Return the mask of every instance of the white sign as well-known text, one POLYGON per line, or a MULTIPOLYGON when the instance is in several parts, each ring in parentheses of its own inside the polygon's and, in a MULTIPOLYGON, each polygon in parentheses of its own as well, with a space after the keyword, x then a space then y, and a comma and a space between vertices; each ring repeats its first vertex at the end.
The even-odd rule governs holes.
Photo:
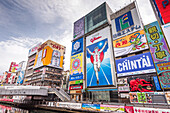
POLYGON ((170 29, 170 22, 169 24, 163 25, 162 28, 163 31, 169 46, 170 46, 170 31, 169 33, 170 29))
POLYGON ((80 103, 76 103, 62 102, 57 102, 57 107, 62 107, 76 109, 81 109, 82 104, 80 103))
POLYGON ((142 107, 133 107, 134 109, 134 113, 170 113, 170 110, 169 112, 170 109, 163 109, 152 108, 148 108, 144 107, 146 108, 142 107))

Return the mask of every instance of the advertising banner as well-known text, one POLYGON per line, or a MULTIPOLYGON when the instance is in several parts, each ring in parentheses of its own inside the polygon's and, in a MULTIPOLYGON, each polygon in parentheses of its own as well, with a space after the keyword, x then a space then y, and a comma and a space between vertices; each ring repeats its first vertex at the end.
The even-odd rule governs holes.
POLYGON ((23 84, 24 77, 25 71, 21 70, 23 71, 20 71, 17 81, 17 84, 23 84))
POLYGON ((74 35, 73 33, 74 37, 73 35, 73 40, 78 38, 84 35, 84 17, 83 17, 75 22, 74 23, 74 35))
POLYGON ((83 80, 79 80, 75 81, 71 81, 69 82, 70 86, 72 84, 79 84, 83 83, 83 80))
POLYGON ((98 27, 103 24, 107 22, 108 21, 107 18, 106 3, 104 3, 98 7, 85 16, 85 33, 87 33, 98 27))
POLYGON ((36 53, 38 48, 41 44, 41 42, 39 43, 35 46, 30 49, 28 55, 29 56, 30 56, 36 53))
POLYGON ((81 109, 82 104, 81 103, 77 103, 63 102, 57 102, 57 107, 69 108, 74 109, 81 109))
POLYGON ((81 38, 73 42, 72 43, 72 49, 71 56, 72 56, 79 53, 83 52, 83 38, 81 38))
POLYGON ((129 94, 130 98, 130 102, 133 103, 138 103, 137 93, 135 92, 130 92, 129 94))
POLYGON ((157 13, 160 19, 163 20, 164 24, 169 23, 170 21, 170 7, 169 0, 153 0, 154 2, 154 4, 157 10, 157 13))
POLYGON ((137 92, 138 102, 141 103, 146 103, 147 101, 146 102, 146 97, 145 93, 141 92, 137 92))
POLYGON ((38 68, 42 66, 49 66, 61 69, 63 69, 63 63, 65 51, 65 47, 61 45, 57 44, 57 43, 50 40, 47 41, 38 47, 38 52, 37 52, 34 64, 34 69, 38 68))
POLYGON ((75 86, 71 86, 70 85, 69 90, 76 90, 83 89, 83 86, 81 85, 77 85, 75 86))
POLYGON ((125 112, 128 113, 134 113, 134 111, 133 106, 125 106, 125 112))
POLYGON ((70 81, 75 80, 83 79, 83 53, 78 53, 80 54, 77 54, 73 56, 71 56, 70 71, 70 81))
POLYGON ((15 62, 11 62, 10 69, 9 67, 9 72, 11 72, 12 71, 12 67, 17 63, 15 62))
POLYGON ((134 113, 169 113, 169 109, 162 109, 154 108, 140 107, 133 107, 134 109, 134 113))
POLYGON ((155 76, 153 78, 156 89, 156 90, 160 91, 158 90, 162 90, 161 89, 158 78, 159 77, 155 76))
POLYGON ((154 63, 159 62, 166 61, 170 61, 170 53, 164 37, 161 29, 158 22, 156 21, 152 23, 145 26, 145 30, 147 38, 150 48, 150 50, 151 50, 154 61, 154 63))
MULTIPOLYGON (((113 40, 117 39, 132 33, 142 29, 141 25, 142 25, 139 18, 136 8, 133 8, 133 9, 127 12, 122 15, 119 16, 112 20, 112 26, 113 40)), ((119 12, 119 14, 123 14, 121 13, 119 12)))
POLYGON ((100 104, 100 111, 111 112, 115 111, 118 112, 124 112, 125 110, 124 106, 114 105, 104 105, 100 104))
POLYGON ((166 38, 166 40, 170 48, 170 37, 169 39, 170 35, 170 31, 169 33, 170 29, 170 23, 167 24, 162 26, 162 29, 166 38))
POLYGON ((139 91, 140 92, 154 92, 154 84, 152 80, 152 77, 149 77, 145 75, 142 76, 141 74, 141 76, 131 77, 128 78, 128 81, 130 89, 131 92, 135 92, 139 91))
POLYGON ((86 36, 86 41, 87 47, 86 45, 87 55, 86 59, 87 79, 87 87, 94 86, 112 85, 116 84, 115 83, 115 77, 113 77, 113 70, 114 68, 112 64, 114 63, 112 55, 112 51, 109 42, 111 42, 110 31, 108 26, 100 31, 96 32, 96 33, 91 35, 87 37, 86 36))
POLYGON ((100 111, 100 104, 92 104, 82 103, 82 109, 96 111, 100 111))
POLYGON ((117 86, 118 84, 118 91, 121 92, 129 92, 130 91, 129 88, 129 84, 127 82, 127 78, 119 78, 118 81, 117 86))
POLYGON ((166 62, 155 63, 155 64, 159 78, 161 86, 163 89, 169 89, 170 87, 170 61, 164 61, 166 62))
POLYGON ((150 52, 146 53, 145 53, 134 56, 124 58, 116 60, 116 64, 117 74, 118 77, 125 76, 135 75, 138 74, 151 73, 155 72, 155 68, 153 62, 150 52))
POLYGON ((140 30, 142 31, 138 31, 129 35, 123 37, 115 40, 113 41, 114 51, 115 57, 116 57, 128 54, 133 53, 147 49, 148 49, 148 46, 145 35, 144 30, 140 30))

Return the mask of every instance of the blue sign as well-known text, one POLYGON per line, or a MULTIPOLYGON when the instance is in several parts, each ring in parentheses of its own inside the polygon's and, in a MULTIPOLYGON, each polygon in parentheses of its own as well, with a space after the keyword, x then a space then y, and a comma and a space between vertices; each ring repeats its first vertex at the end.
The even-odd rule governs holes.
POLYGON ((79 80, 83 79, 83 74, 75 76, 73 76, 70 75, 70 77, 69 81, 79 80))
POLYGON ((153 78, 155 84, 156 90, 161 90, 161 89, 158 78, 159 77, 155 76, 153 78))
POLYGON ((79 53, 83 52, 83 38, 81 38, 77 40, 72 43, 72 49, 71 56, 72 56, 79 53))
POLYGON ((100 109, 100 104, 94 104, 82 103, 82 108, 85 109, 90 110, 94 110, 97 111, 95 110, 99 111, 100 109))
POLYGON ((131 11, 128 12, 122 15, 115 19, 116 28, 117 32, 118 32, 127 28, 133 25, 134 25, 133 19, 132 16, 131 11))
POLYGON ((154 65, 150 52, 149 52, 147 53, 146 53, 134 56, 124 58, 116 60, 116 64, 117 74, 118 77, 132 75, 138 74, 151 73, 156 72, 155 69, 154 65))

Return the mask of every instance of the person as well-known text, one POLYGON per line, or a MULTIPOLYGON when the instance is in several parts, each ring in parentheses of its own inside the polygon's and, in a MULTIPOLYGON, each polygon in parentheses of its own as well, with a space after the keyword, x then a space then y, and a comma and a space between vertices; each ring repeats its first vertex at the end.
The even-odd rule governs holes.
POLYGON ((94 62, 93 60, 93 65, 95 73, 97 80, 97 84, 99 84, 99 80, 98 73, 100 70, 100 63, 101 65, 100 56, 101 52, 103 51, 107 44, 107 41, 105 41, 105 43, 101 50, 100 51, 98 47, 95 47, 94 52, 91 52, 88 47, 87 50, 89 53, 89 54, 93 56, 94 62))

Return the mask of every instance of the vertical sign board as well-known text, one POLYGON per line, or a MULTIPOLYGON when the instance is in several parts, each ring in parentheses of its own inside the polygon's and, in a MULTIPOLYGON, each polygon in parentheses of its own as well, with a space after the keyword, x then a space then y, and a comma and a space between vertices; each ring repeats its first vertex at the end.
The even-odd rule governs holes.
POLYGON ((147 38, 150 48, 150 49, 152 53, 153 58, 155 63, 157 62, 168 61, 170 60, 170 53, 164 37, 161 29, 158 22, 156 21, 154 22, 149 24, 145 26, 145 30, 147 38))
POLYGON ((72 57, 71 55, 70 70, 70 81, 78 80, 83 79, 83 38, 81 38, 77 40, 72 43, 72 51, 71 53, 72 57))
POLYGON ((116 18, 112 20, 112 26, 113 40, 117 39, 132 33, 137 31, 140 30, 141 30, 141 25, 142 25, 140 21, 139 16, 137 12, 136 8, 133 8, 133 9, 127 12, 122 15, 117 16, 116 18))
POLYGON ((106 3, 104 3, 98 7, 85 16, 85 33, 87 33, 98 27, 103 24, 107 22, 108 21, 107 18, 106 3))
POLYGON ((162 29, 166 38, 167 42, 170 48, 170 37, 169 39, 170 35, 170 23, 167 24, 162 26, 162 29))
POLYGON ((148 49, 148 45, 146 39, 144 30, 140 30, 140 31, 135 32, 131 34, 117 39, 113 41, 114 51, 115 57, 116 57, 132 53, 140 51, 147 49, 148 49))
POLYGON ((41 42, 39 43, 35 46, 30 49, 28 55, 29 56, 30 56, 36 53, 38 48, 41 44, 41 42))
POLYGON ((169 4, 170 1, 168 0, 153 0, 153 1, 158 13, 157 13, 161 21, 162 19, 163 21, 164 25, 165 24, 170 22, 170 2, 169 4))
POLYGON ((154 65, 150 52, 146 53, 145 53, 134 56, 124 58, 116 60, 116 64, 117 74, 118 77, 127 76, 141 74, 147 73, 151 73, 156 72, 155 69, 154 65))
POLYGON ((82 17, 82 18, 75 22, 74 23, 74 35, 73 33, 74 37, 73 35, 73 40, 78 38, 84 35, 84 17, 82 17))
POLYGON ((113 59, 111 47, 111 41, 110 28, 108 27, 105 28, 87 37, 86 38, 86 50, 87 54, 86 61, 87 82, 87 87, 94 86, 112 85, 115 85, 115 77, 113 77, 113 71, 114 68, 111 62, 114 62, 113 59))

